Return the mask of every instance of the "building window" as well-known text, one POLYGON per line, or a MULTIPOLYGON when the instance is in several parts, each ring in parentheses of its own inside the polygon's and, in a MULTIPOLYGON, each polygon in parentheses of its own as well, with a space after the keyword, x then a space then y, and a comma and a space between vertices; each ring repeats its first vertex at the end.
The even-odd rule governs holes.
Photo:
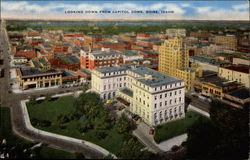
POLYGON ((155 104, 155 110, 157 108, 157 104, 155 104))
POLYGON ((181 90, 179 90, 179 94, 181 94, 181 90))
POLYGON ((169 104, 171 105, 172 101, 171 99, 169 104))
POLYGON ((162 106, 162 102, 160 102, 160 108, 162 106))
POLYGON ((160 95, 160 100, 162 97, 162 95, 160 95))
POLYGON ((165 93, 165 97, 167 97, 167 93, 165 93))
POLYGON ((170 98, 172 96, 172 92, 170 92, 170 98))
POLYGON ((167 101, 165 101, 165 105, 167 105, 167 101))
POLYGON ((157 96, 155 96, 155 100, 157 100, 157 96))
POLYGON ((175 91, 175 96, 177 93, 177 91, 175 91))
POLYGON ((106 85, 104 85, 104 90, 106 90, 106 85))
POLYGON ((181 102, 181 97, 179 97, 179 102, 181 102))

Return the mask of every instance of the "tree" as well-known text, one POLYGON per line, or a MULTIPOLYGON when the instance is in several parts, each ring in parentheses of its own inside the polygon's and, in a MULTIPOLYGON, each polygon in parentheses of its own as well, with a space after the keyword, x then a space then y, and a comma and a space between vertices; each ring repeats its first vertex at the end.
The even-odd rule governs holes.
POLYGON ((118 133, 120 133, 129 132, 131 128, 131 123, 129 119, 128 120, 124 114, 117 120, 115 127, 118 133))
POLYGON ((215 132, 218 131, 216 127, 214 126, 210 120, 207 120, 203 118, 199 118, 188 130, 188 134, 187 145, 188 153, 190 158, 194 158, 201 159, 201 158, 208 159, 212 158, 211 155, 212 152, 217 143, 219 133, 215 132))
POLYGON ((140 147, 141 146, 139 142, 136 138, 132 137, 129 140, 125 141, 121 150, 119 154, 118 154, 121 158, 132 159, 139 159, 141 154, 140 147))
POLYGON ((213 100, 210 105, 210 115, 211 121, 204 121, 198 120, 188 131, 187 150, 189 158, 215 159, 237 159, 239 160, 248 158, 249 144, 249 137, 248 133, 249 129, 248 123, 249 115, 249 107, 242 109, 237 109, 227 105, 217 100, 213 100))

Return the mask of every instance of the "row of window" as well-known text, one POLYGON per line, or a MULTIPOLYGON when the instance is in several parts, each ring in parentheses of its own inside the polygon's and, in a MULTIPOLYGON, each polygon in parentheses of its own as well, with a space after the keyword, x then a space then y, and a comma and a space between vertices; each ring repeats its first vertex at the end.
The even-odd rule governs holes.
MULTIPOLYGON (((154 108, 156 109, 158 105, 160 107, 174 104, 177 104, 177 98, 175 98, 174 101, 171 99, 169 101, 165 101, 165 103, 161 102, 157 103, 155 103, 154 108)), ((180 98, 179 96, 179 102, 178 100, 179 104, 182 100, 181 96, 180 98)))
POLYGON ((124 80, 125 82, 126 78, 127 77, 121 77, 119 78, 115 78, 104 80, 104 83, 109 83, 113 81, 120 81, 124 80))
POLYGON ((112 84, 114 85, 108 84, 109 85, 104 85, 104 90, 108 90, 113 89, 125 87, 126 85, 126 83, 116 83, 118 84, 114 83, 112 84), (113 85, 113 88, 112 87, 113 85))
POLYGON ((104 76, 117 75, 123 74, 127 72, 125 71, 116 71, 118 72, 114 72, 104 73, 104 76))
POLYGON ((163 118, 164 117, 169 117, 174 115, 178 115, 178 114, 182 113, 182 107, 180 106, 176 107, 163 111, 165 112, 161 111, 157 113, 154 113, 154 120, 163 118))

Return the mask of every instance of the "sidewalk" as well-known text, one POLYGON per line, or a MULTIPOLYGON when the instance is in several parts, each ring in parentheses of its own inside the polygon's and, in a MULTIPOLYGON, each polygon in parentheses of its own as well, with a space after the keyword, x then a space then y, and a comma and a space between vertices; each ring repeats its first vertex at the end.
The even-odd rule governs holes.
MULTIPOLYGON (((31 125, 27 109, 26 104, 29 100, 22 100, 21 103, 21 108, 23 113, 24 119, 25 124, 27 128, 28 129, 34 133, 34 134, 48 137, 56 139, 63 141, 67 141, 69 142, 78 144, 82 146, 84 145, 95 150, 97 150, 106 156, 112 154, 116 159, 117 157, 105 149, 97 145, 87 141, 78 139, 65 136, 48 132, 40 130, 35 128, 31 125)), ((72 93, 67 93, 59 95, 52 96, 55 97, 59 97, 67 95, 71 95, 75 93, 70 92, 72 93)), ((40 97, 39 99, 44 99, 44 97, 40 97)), ((81 91, 77 93, 79 94, 81 91)))
POLYGON ((187 140, 187 135, 186 133, 181 135, 180 135, 170 139, 162 142, 156 145, 162 150, 167 151, 168 151, 175 145, 179 146, 180 144, 181 146, 181 143, 187 140))
POLYGON ((192 110, 201 114, 209 118, 210 118, 210 114, 209 113, 202 110, 190 104, 189 103, 188 110, 192 110))
POLYGON ((172 138, 162 142, 158 144, 154 141, 154 136, 149 134, 150 127, 143 122, 142 122, 138 124, 137 129, 133 131, 133 135, 135 135, 141 142, 147 146, 149 150, 155 153, 163 152, 165 151, 169 151, 172 147, 172 146, 176 145, 180 146, 182 142, 186 141, 187 137, 187 134, 183 134, 172 138))

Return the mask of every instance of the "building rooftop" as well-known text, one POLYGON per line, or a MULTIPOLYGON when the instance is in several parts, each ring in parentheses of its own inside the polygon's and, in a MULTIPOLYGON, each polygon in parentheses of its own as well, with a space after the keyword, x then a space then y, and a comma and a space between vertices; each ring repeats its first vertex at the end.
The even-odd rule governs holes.
POLYGON ((248 89, 244 88, 240 88, 242 89, 238 89, 231 92, 227 93, 228 95, 241 99, 246 99, 250 97, 250 93, 248 89))
POLYGON ((59 71, 53 69, 45 71, 41 71, 37 69, 20 69, 20 71, 23 77, 24 76, 32 76, 37 75, 52 74, 61 73, 63 72, 59 71))
POLYGON ((78 76, 76 74, 67 70, 62 70, 62 77, 73 77, 78 76))
POLYGON ((213 59, 210 59, 205 57, 199 56, 192 56, 189 58, 200 62, 212 64, 211 65, 219 66, 227 64, 231 64, 230 63, 217 61, 213 59))
POLYGON ((92 74, 88 71, 84 69, 82 69, 79 71, 85 74, 90 75, 92 74))
POLYGON ((240 85, 239 83, 226 80, 226 79, 215 76, 213 77, 209 77, 208 79, 208 76, 205 80, 204 78, 203 81, 214 85, 218 87, 225 88, 232 87, 236 87, 240 85))
POLYGON ((250 69, 250 67, 246 65, 231 65, 233 66, 223 67, 224 68, 231 70, 240 72, 245 73, 249 73, 250 69))
POLYGON ((124 50, 120 53, 126 56, 138 56, 137 51, 135 50, 124 50))
POLYGON ((110 67, 97 68, 96 70, 99 72, 103 73, 107 73, 119 71, 123 71, 127 70, 130 66, 131 65, 123 65, 118 67, 114 66, 110 67))
POLYGON ((58 58, 64 62, 64 63, 69 64, 73 64, 80 63, 79 57, 78 59, 76 56, 71 56, 57 55, 57 59, 58 58))
POLYGON ((138 79, 138 81, 148 86, 152 87, 156 87, 164 85, 173 83, 182 82, 182 80, 179 80, 174 78, 160 73, 154 70, 144 67, 140 67, 133 69, 132 68, 129 70, 137 74, 138 74, 144 78, 142 78, 138 79))
POLYGON ((101 50, 93 50, 90 52, 94 55, 100 55, 98 56, 103 55, 114 55, 120 53, 118 51, 110 50, 103 50, 105 51, 101 50))
POLYGON ((127 88, 124 88, 119 91, 124 92, 122 93, 126 94, 131 97, 133 97, 133 91, 127 88))

